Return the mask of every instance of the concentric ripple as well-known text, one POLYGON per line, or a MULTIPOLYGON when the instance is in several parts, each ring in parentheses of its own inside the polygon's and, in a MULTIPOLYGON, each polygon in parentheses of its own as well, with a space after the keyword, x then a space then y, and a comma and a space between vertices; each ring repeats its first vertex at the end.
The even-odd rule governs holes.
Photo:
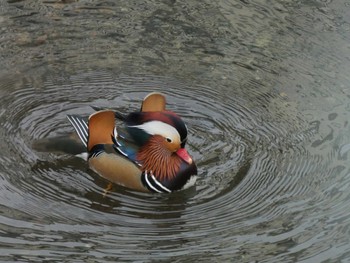
MULTIPOLYGON (((319 213, 330 214, 329 221, 345 221, 342 200, 347 198, 335 185, 329 183, 327 177, 336 177, 346 185, 350 184, 350 178, 341 172, 345 169, 341 164, 333 166, 323 155, 310 155, 303 145, 315 130, 287 114, 290 110, 284 98, 275 94, 258 92, 255 87, 242 93, 225 87, 190 86, 180 81, 156 76, 117 77, 107 72, 90 72, 67 76, 48 76, 40 84, 27 80, 22 88, 6 94, 1 99, 0 131, 2 151, 0 155, 1 205, 11 212, 0 216, 0 227, 6 242, 0 252, 8 259, 19 253, 24 261, 36 256, 44 257, 48 260, 60 260, 67 256, 73 259, 81 260, 86 257, 97 260, 143 261, 145 257, 156 260, 174 258, 186 260, 200 258, 208 262, 214 260, 242 260, 242 255, 234 251, 249 251, 245 259, 258 258, 261 249, 269 250, 272 256, 277 253, 292 258, 294 254, 306 247, 323 246, 316 240, 310 240, 304 233, 314 236, 324 225, 316 220, 319 213), (117 186, 105 196, 103 190, 108 184, 88 169, 84 161, 72 156, 34 151, 32 145, 35 140, 69 133, 72 129, 66 118, 67 114, 87 115, 93 112, 91 105, 108 108, 117 108, 126 112, 138 109, 142 98, 150 91, 161 91, 167 95, 169 109, 182 115, 189 128, 188 148, 199 166, 199 177, 197 185, 187 190, 167 195, 158 195, 139 193, 117 186), (339 205, 333 208, 329 205, 339 199, 339 205), (289 251, 290 243, 295 247, 294 251, 289 251), (333 196, 332 202, 327 199, 328 195, 333 196)), ((337 234, 339 230, 328 229, 317 234, 327 240, 327 233, 337 234)), ((347 146, 340 149, 341 156, 346 155, 347 146)))

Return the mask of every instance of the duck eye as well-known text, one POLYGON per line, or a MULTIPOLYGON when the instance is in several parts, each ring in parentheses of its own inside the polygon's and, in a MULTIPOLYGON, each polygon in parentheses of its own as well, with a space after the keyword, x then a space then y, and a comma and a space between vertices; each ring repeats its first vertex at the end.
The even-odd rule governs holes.
POLYGON ((167 142, 171 143, 172 142, 171 138, 167 137, 166 140, 167 142))

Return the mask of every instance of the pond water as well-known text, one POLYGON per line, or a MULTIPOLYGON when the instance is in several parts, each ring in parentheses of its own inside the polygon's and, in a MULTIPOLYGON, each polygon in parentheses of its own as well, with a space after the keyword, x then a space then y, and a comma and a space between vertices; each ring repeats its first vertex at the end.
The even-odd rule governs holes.
POLYGON ((350 5, 347 0, 278 0, 178 1, 174 0, 118 1, 0 0, 0 260, 6 262, 305 262, 350 262, 350 166, 349 162, 350 140, 350 5), (180 114, 189 127, 188 149, 198 164, 199 176, 196 185, 186 190, 167 195, 140 193, 115 185, 109 194, 102 194, 108 182, 93 173, 81 159, 65 154, 39 152, 32 147, 35 140, 67 134, 73 130, 66 118, 67 114, 87 115, 92 113, 91 105, 128 111, 137 110, 141 99, 150 91, 161 91, 167 96, 168 108, 180 114))

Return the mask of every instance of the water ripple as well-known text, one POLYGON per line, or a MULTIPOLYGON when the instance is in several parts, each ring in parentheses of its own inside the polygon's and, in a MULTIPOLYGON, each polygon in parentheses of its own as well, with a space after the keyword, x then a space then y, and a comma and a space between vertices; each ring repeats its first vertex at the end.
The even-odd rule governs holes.
MULTIPOLYGON (((317 243, 317 239, 302 240, 302 231, 319 231, 320 226, 314 224, 319 212, 330 214, 329 222, 343 222, 347 219, 342 211, 347 207, 341 200, 348 198, 338 186, 328 182, 329 177, 344 176, 344 167, 340 164, 330 169, 331 161, 339 156, 346 158, 347 144, 326 155, 310 155, 300 142, 306 141, 313 134, 313 126, 303 126, 299 119, 288 118, 284 97, 254 90, 248 97, 236 96, 226 97, 226 87, 214 89, 204 86, 190 86, 180 81, 156 76, 116 77, 107 72, 89 72, 70 76, 48 77, 40 87, 30 85, 5 95, 2 100, 0 122, 1 146, 12 154, 1 153, 0 160, 4 170, 0 175, 2 196, 0 204, 12 212, 0 218, 0 230, 4 235, 2 246, 6 243, 7 251, 1 250, 7 258, 21 250, 41 246, 32 253, 54 259, 68 255, 79 258, 87 253, 96 260, 103 259, 105 254, 125 260, 142 260, 146 254, 156 259, 189 255, 204 255, 210 253, 213 260, 217 254, 223 259, 228 258, 233 250, 248 250, 259 255, 251 246, 264 242, 274 244, 268 249, 288 254, 288 242, 298 242, 300 246, 294 246, 296 252, 317 243), (196 186, 186 190, 168 195, 153 195, 136 192, 117 186, 107 195, 102 194, 107 182, 88 169, 84 161, 71 156, 54 153, 43 153, 35 151, 32 146, 35 140, 69 133, 72 129, 66 119, 67 114, 78 114, 87 115, 92 113, 91 105, 128 111, 138 109, 140 101, 148 91, 160 91, 166 93, 168 100, 168 108, 179 113, 188 125, 190 133, 188 146, 199 166, 199 179, 196 186), (340 201, 340 205, 331 207, 335 199, 340 201), (137 247, 138 254, 131 252, 137 247), (294 218, 289 224, 288 216, 294 218)), ((345 186, 349 184, 349 175, 341 179, 345 186)), ((30 259, 29 253, 23 252, 23 257, 30 259)))

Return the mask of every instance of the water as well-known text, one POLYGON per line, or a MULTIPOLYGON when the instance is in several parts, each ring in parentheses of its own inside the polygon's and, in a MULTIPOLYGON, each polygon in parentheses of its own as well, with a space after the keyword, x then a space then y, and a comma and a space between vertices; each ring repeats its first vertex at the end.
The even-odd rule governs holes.
POLYGON ((350 178, 348 156, 350 145, 349 111, 350 79, 348 72, 350 65, 350 7, 347 1, 262 1, 141 1, 10 1, 0 1, 0 147, 0 260, 6 262, 221 262, 350 262, 349 228, 350 224, 350 178), (168 195, 140 193, 117 186, 106 196, 102 193, 108 183, 89 170, 83 160, 64 154, 38 152, 32 147, 35 140, 69 133, 72 129, 66 118, 67 114, 92 114, 91 105, 128 111, 138 109, 140 101, 149 91, 160 91, 166 94, 169 108, 182 115, 189 128, 188 149, 196 161, 199 169, 197 185, 186 190, 168 195))

